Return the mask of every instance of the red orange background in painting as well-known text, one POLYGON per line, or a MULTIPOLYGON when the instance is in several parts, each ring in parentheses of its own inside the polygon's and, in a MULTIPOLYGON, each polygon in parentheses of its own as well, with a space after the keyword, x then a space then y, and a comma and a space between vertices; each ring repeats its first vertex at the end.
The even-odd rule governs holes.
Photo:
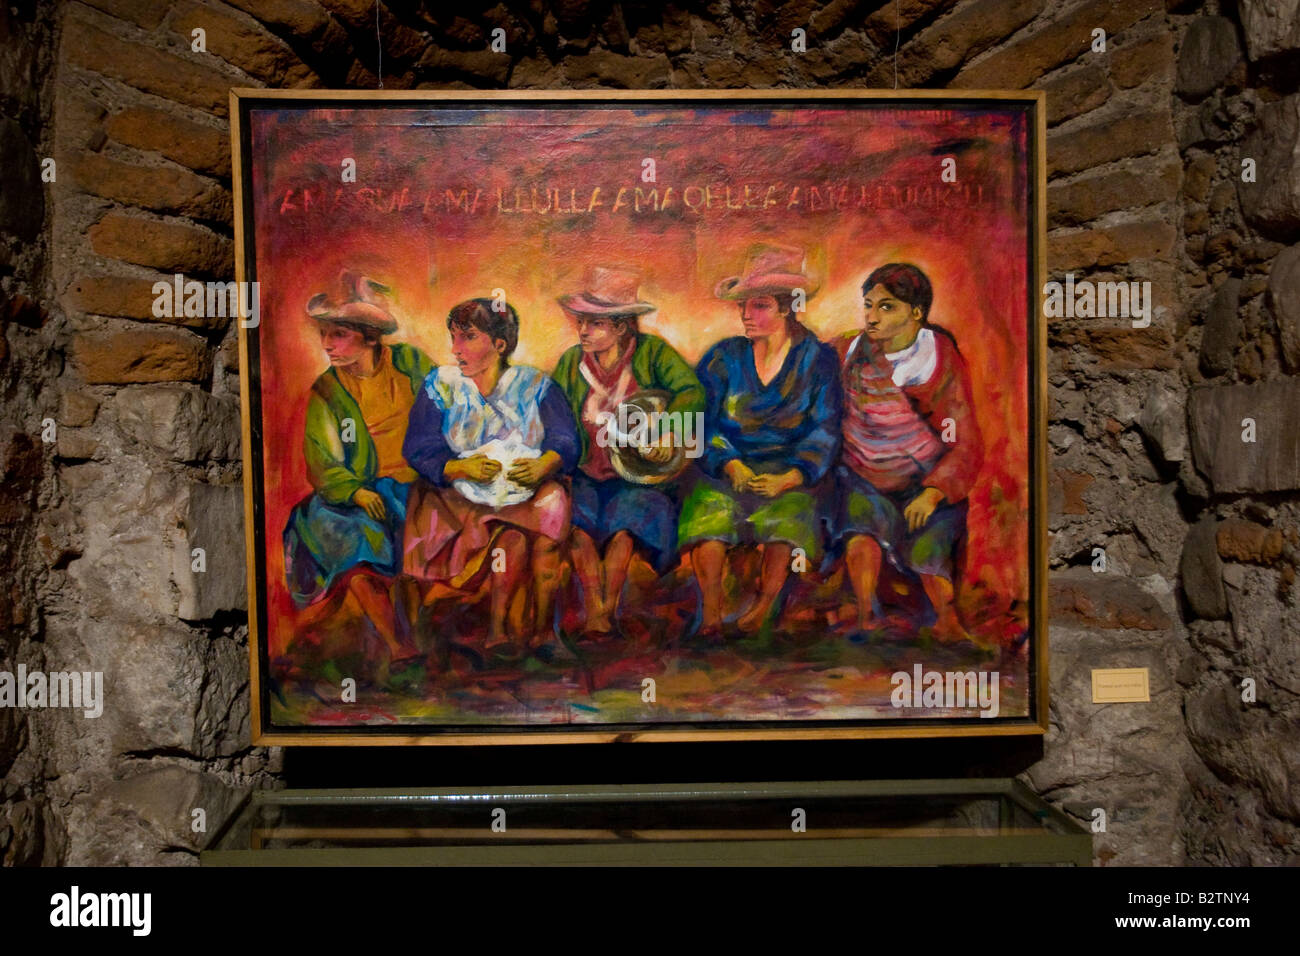
POLYGON ((737 271, 755 242, 803 246, 823 280, 802 321, 823 340, 862 326, 861 284, 872 268, 888 262, 913 262, 930 277, 936 294, 929 319, 953 332, 968 365, 985 448, 983 469, 970 500, 966 566, 959 599, 966 616, 1002 643, 1024 632, 1030 595, 1029 295, 1032 114, 992 103, 942 109, 821 102, 815 107, 786 105, 631 108, 619 105, 541 109, 503 103, 486 110, 443 102, 435 110, 401 104, 332 108, 258 106, 250 111, 251 224, 254 277, 260 284, 259 370, 264 504, 267 641, 271 659, 286 652, 295 627, 279 538, 292 506, 310 491, 301 454, 306 400, 311 383, 327 366, 304 304, 349 268, 389 283, 400 328, 392 340, 416 344, 440 364, 450 361, 445 317, 452 304, 501 289, 520 314, 522 331, 513 361, 549 371, 577 336, 555 299, 578 288, 590 263, 631 264, 644 276, 640 297, 658 306, 640 325, 669 341, 692 365, 717 340, 741 333, 735 304, 714 298, 715 283, 737 271), (340 181, 348 159, 355 161, 356 182, 340 181))

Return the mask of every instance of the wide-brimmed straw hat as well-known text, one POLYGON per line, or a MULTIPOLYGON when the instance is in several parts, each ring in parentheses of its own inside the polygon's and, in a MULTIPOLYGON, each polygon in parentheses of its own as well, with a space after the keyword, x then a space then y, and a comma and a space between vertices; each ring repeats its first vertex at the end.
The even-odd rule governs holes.
POLYGON ((638 316, 655 310, 656 306, 638 299, 640 276, 635 270, 613 266, 598 265, 589 268, 581 292, 559 296, 557 301, 565 310, 578 314, 602 317, 625 316, 638 316))
POLYGON ((819 287, 819 281, 809 274, 804 250, 796 247, 769 245, 759 245, 750 250, 742 274, 724 279, 715 286, 715 297, 734 300, 763 295, 791 294, 797 289, 802 289, 806 297, 811 297, 819 287))
POLYGON ((343 271, 335 291, 315 294, 307 303, 306 310, 310 317, 319 321, 335 322, 361 328, 373 328, 384 334, 390 334, 396 331, 398 324, 388 308, 386 296, 392 291, 389 287, 375 280, 352 271, 343 271))

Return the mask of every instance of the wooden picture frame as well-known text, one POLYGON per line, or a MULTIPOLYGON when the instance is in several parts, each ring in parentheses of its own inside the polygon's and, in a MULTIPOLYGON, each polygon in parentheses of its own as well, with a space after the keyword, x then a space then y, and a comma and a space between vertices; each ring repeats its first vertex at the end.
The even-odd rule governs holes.
POLYGON ((1046 242, 1045 95, 1040 91, 350 91, 231 90, 236 279, 257 291, 258 313, 239 327, 253 743, 257 745, 449 745, 1030 735, 1047 730, 1046 336, 1041 303, 1046 242))

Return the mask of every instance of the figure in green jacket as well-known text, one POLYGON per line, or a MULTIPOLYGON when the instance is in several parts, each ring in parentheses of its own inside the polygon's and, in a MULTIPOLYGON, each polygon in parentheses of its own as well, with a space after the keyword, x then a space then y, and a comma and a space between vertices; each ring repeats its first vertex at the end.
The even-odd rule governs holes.
POLYGON ((295 505, 283 534, 287 583, 293 599, 309 620, 331 617, 348 597, 353 597, 390 650, 391 662, 405 662, 421 656, 412 641, 410 612, 418 611, 418 594, 406 594, 413 582, 399 580, 408 489, 417 476, 401 455, 409 414, 418 389, 434 365, 422 351, 407 344, 383 344, 382 337, 396 331, 397 323, 386 305, 387 286, 355 273, 342 274, 342 295, 317 294, 307 303, 307 314, 315 320, 330 367, 315 380, 308 401, 304 446, 307 478, 315 491, 295 505))
POLYGON ((673 462, 698 455, 702 447, 703 390, 691 366, 663 338, 639 331, 638 318, 656 307, 638 299, 639 276, 630 270, 598 265, 590 270, 582 292, 559 297, 560 306, 576 325, 580 343, 563 353, 554 374, 578 421, 582 452, 572 485, 573 511, 572 562, 582 588, 586 620, 584 632, 591 638, 610 633, 633 552, 639 547, 653 567, 662 575, 676 556, 677 503, 664 489, 673 462))

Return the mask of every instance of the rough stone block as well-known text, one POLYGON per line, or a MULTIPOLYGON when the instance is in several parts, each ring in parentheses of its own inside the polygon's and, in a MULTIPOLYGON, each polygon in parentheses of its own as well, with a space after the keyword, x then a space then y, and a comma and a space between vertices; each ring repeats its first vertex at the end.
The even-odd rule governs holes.
POLYGON ((369 0, 320 0, 321 6, 332 14, 342 22, 354 29, 373 29, 375 21, 375 4, 369 0))
POLYGON ((1034 79, 1061 65, 1091 52, 1092 31, 1097 28, 1105 29, 1108 38, 1147 16, 1164 10, 1162 0, 1093 0, 1069 10, 1048 24, 1021 39, 1000 47, 978 62, 963 69, 950 85, 959 88, 982 89, 1019 89, 1029 85, 1034 79))
POLYGON ((60 53, 67 63, 111 77, 139 90, 223 116, 228 112, 229 89, 235 85, 231 76, 211 67, 172 54, 155 47, 119 38, 86 22, 78 16, 65 17, 60 53))
MULTIPOLYGON (((511 60, 507 55, 493 51, 486 47, 474 50, 455 50, 431 45, 420 59, 418 66, 427 71, 474 78, 496 84, 503 84, 508 76, 511 60)), ((603 51, 608 58, 615 60, 625 59, 609 51, 603 51)))
POLYGON ((1101 634, 1052 622, 1051 635, 1052 726, 1045 741, 1045 755, 1026 772, 1029 784, 1041 792, 1051 790, 1051 800, 1087 821, 1091 807, 1107 807, 1111 833, 1141 832, 1142 839, 1097 839, 1094 848, 1100 861, 1122 864, 1177 863, 1180 830, 1181 764, 1193 761, 1182 724, 1180 689, 1173 681, 1167 652, 1156 636, 1132 633, 1117 641, 1115 634, 1101 634), (1097 667, 1146 667, 1150 673, 1151 703, 1097 707, 1091 700, 1091 670, 1097 667))
POLYGON ((1222 620, 1227 614, 1227 601, 1222 576, 1222 568, 1216 544, 1217 521, 1208 515, 1190 529, 1185 540, 1180 561, 1180 575, 1183 589, 1192 610, 1198 617, 1208 620, 1222 620))
POLYGON ((1202 387, 1192 389, 1190 399, 1191 440, 1196 467, 1209 479, 1216 493, 1270 492, 1300 489, 1300 430, 1295 425, 1300 419, 1300 379, 1291 378, 1257 384, 1202 387), (1255 442, 1242 441, 1246 418, 1254 420, 1255 442))
POLYGON ((1150 259, 1165 259, 1173 248, 1177 238, 1177 228, 1166 220, 1151 220, 1126 223, 1110 227, 1057 232, 1048 238, 1048 263, 1050 273, 1055 276, 1096 266, 1102 267, 1150 259))
POLYGON ((142 208, 230 225, 232 221, 232 198, 230 192, 216 183, 183 169, 164 166, 147 167, 123 162, 97 153, 80 151, 61 157, 60 162, 70 171, 73 184, 83 192, 142 208))
POLYGON ((197 729, 198 694, 205 678, 205 637, 183 626, 116 622, 110 626, 103 622, 87 621, 81 633, 95 668, 104 672, 106 696, 103 720, 111 735, 111 746, 115 753, 168 749, 194 754, 203 752, 197 729))
POLYGON ((1146 328, 1070 327, 1053 334, 1051 343, 1066 346, 1080 346, 1097 357, 1103 368, 1110 370, 1170 369, 1177 367, 1172 338, 1168 329, 1153 325, 1146 328))
POLYGON ((111 400, 119 425, 136 440, 146 443, 176 461, 237 460, 240 454, 240 411, 237 402, 216 397, 198 387, 161 385, 122 389, 111 400))
POLYGON ((265 24, 308 42, 317 53, 333 57, 342 56, 350 50, 350 42, 346 32, 320 5, 309 0, 231 0, 231 4, 265 24))
POLYGON ((229 179, 231 172, 231 149, 228 131, 192 121, 168 112, 140 106, 130 106, 110 116, 104 125, 109 137, 120 144, 138 149, 156 152, 188 168, 229 179))
POLYGON ((86 391, 66 390, 60 396, 59 424, 75 427, 89 426, 93 423, 100 404, 98 398, 86 391))
POLYGON ((1233 22, 1226 17, 1206 16, 1192 21, 1184 35, 1179 54, 1176 88, 1179 93, 1194 97, 1203 96, 1222 84, 1242 57, 1233 22))
POLYGON ((1115 575, 1098 574, 1086 568, 1053 574, 1049 582, 1050 611, 1053 621, 1105 629, 1163 630, 1172 626, 1170 618, 1156 597, 1141 588, 1133 580, 1115 575))
POLYGON ((1147 392, 1137 422, 1143 434, 1154 447, 1164 462, 1173 463, 1185 461, 1187 454, 1187 436, 1185 394, 1173 390, 1161 384, 1153 384, 1147 392))
POLYGON ((177 619, 208 620, 219 612, 246 608, 245 543, 242 527, 242 492, 239 485, 211 485, 190 480, 171 464, 152 465, 128 454, 117 454, 109 461, 83 463, 64 467, 61 473, 69 491, 81 504, 81 555, 67 565, 68 580, 80 590, 88 607, 97 607, 96 620, 139 620, 143 633, 177 619), (193 548, 203 548, 204 572, 194 571, 193 548))
POLYGON ((1053 471, 1053 478, 1060 488, 1060 507, 1051 509, 1069 515, 1086 515, 1089 511, 1088 506, 1083 496, 1095 479, 1093 475, 1061 469, 1053 471))
MULTIPOLYGON (((1046 0, 974 0, 959 6, 950 14, 923 30, 904 45, 898 56, 899 85, 904 88, 924 85, 932 76, 950 71, 995 45, 1034 19, 1045 8, 1046 0)), ((892 56, 882 60, 867 78, 867 86, 893 87, 894 61, 892 56)))
POLYGON ((1105 103, 1113 92, 1110 82, 1099 67, 1092 65, 1087 65, 1061 75, 1034 84, 1047 92, 1047 120, 1049 125, 1054 125, 1097 108, 1105 103))
POLYGON ((1257 127, 1242 144, 1239 157, 1255 159, 1256 177, 1254 182, 1242 182, 1240 162, 1234 164, 1240 206, 1247 221, 1270 238, 1285 240, 1300 231, 1300 92, 1260 107, 1257 113, 1257 127))
POLYGON ((1199 361, 1202 369, 1207 375, 1217 375, 1225 373, 1232 367, 1242 329, 1240 306, 1241 281, 1234 277, 1226 280, 1216 289, 1207 317, 1203 334, 1199 361))
POLYGON ((1230 675, 1215 671, 1206 675, 1198 685, 1188 691, 1184 706, 1188 735, 1193 747, 1209 765, 1230 781, 1246 781, 1259 787, 1270 812, 1292 820, 1300 820, 1300 739, 1300 722, 1272 715, 1267 710, 1242 702, 1239 685, 1230 675))
POLYGON ((96 151, 102 147, 106 137, 103 128, 103 121, 107 111, 99 102, 68 85, 58 85, 55 92, 54 118, 53 129, 56 152, 65 155, 69 152, 96 151))
POLYGON ((196 853, 205 848, 215 832, 238 806, 248 788, 229 786, 216 776, 183 766, 157 766, 157 760, 146 771, 96 787, 75 815, 78 837, 75 854, 69 864, 93 866, 153 865, 177 865, 177 849, 184 848, 196 853), (204 809, 206 832, 194 832, 192 825, 194 809, 204 809))
MULTIPOLYGON (((1300 631, 1300 606, 1277 598, 1279 590, 1279 571, 1266 567, 1232 564, 1226 566, 1224 578, 1235 638, 1240 646, 1243 676, 1255 677, 1258 696, 1277 702, 1278 688, 1291 699, 1300 696, 1300 642, 1294 638, 1300 631)), ((1262 541, 1266 546, 1271 543, 1265 536, 1262 541)))
POLYGON ((1300 50, 1300 0, 1241 0, 1240 11, 1247 47, 1251 60, 1257 60, 1280 53, 1300 50))
POLYGON ((211 366, 206 344, 199 336, 177 329, 157 329, 81 333, 72 342, 73 359, 85 382, 89 384, 123 384, 174 381, 201 381, 207 377, 211 366))
POLYGON ((1088 173, 1067 182, 1053 181, 1047 189, 1050 225, 1078 225, 1098 218, 1107 213, 1123 209, 1134 208, 1172 200, 1177 197, 1181 178, 1181 164, 1175 159, 1150 159, 1136 161, 1122 168, 1088 173))
POLYGON ((85 313, 153 320, 154 282, 164 280, 161 276, 156 280, 114 276, 95 276, 78 279, 61 298, 61 303, 65 309, 85 313))
POLYGON ((1270 269, 1268 283, 1269 302, 1278 325, 1284 361, 1292 371, 1300 367, 1300 244, 1281 251, 1274 260, 1270 269))
POLYGON ((1170 114, 1164 110, 1139 113, 1126 113, 1084 126, 1074 126, 1049 133, 1047 157, 1049 175, 1072 173, 1127 157, 1145 155, 1175 141, 1170 114))
POLYGON ((180 592, 179 617, 184 620, 195 621, 210 619, 221 611, 247 609, 246 562, 244 558, 243 497, 241 486, 197 484, 190 489, 185 527, 187 534, 174 579, 180 592), (192 552, 196 547, 204 550, 205 571, 193 571, 195 559, 192 552))
POLYGON ((1202 203, 1207 201, 1217 165, 1216 157, 1211 153, 1198 153, 1187 159, 1183 181, 1183 194, 1192 203, 1202 203))
POLYGON ((666 56, 653 57, 626 57, 602 50, 595 50, 580 56, 566 57, 560 65, 565 75, 572 83, 584 86, 609 86, 628 89, 646 89, 667 87, 671 71, 671 64, 666 56))
POLYGON ((1227 560, 1260 564, 1270 564, 1281 556, 1283 545, 1283 536, 1280 529, 1268 528, 1246 519, 1231 518, 1220 522, 1216 535, 1217 550, 1220 557, 1227 560))
MULTIPOLYGON (((294 52, 291 47, 255 23, 251 23, 211 6, 186 3, 178 6, 169 26, 188 40, 196 27, 205 30, 206 52, 218 57, 274 87, 320 86, 320 78, 294 52)), ((370 24, 373 33, 373 18, 370 24)))
POLYGON ((922 19, 938 17, 955 5, 958 0, 901 0, 878 7, 862 21, 866 34, 877 46, 886 47, 892 52, 895 36, 899 30, 906 30, 922 19))
POLYGON ((229 277, 233 272, 233 254, 230 240, 201 227, 131 216, 120 213, 109 213, 87 231, 94 251, 103 256, 154 268, 169 274, 180 273, 191 276, 229 277))
POLYGON ((166 6, 153 0, 84 0, 88 5, 99 10, 147 29, 151 29, 159 24, 167 11, 166 6))
POLYGON ((188 493, 188 484, 167 471, 146 466, 138 457, 124 456, 109 462, 91 462, 62 467, 59 480, 70 499, 78 503, 82 525, 82 555, 67 566, 69 583, 78 589, 88 608, 98 608, 94 618, 101 622, 122 611, 139 618, 154 616, 159 619, 174 618, 179 603, 170 580, 188 493))
POLYGON ((1163 82, 1174 73, 1173 33, 1165 23, 1158 21, 1155 31, 1146 36, 1115 46, 1109 55, 1110 79, 1118 89, 1125 90, 1140 86, 1150 80, 1163 82))

